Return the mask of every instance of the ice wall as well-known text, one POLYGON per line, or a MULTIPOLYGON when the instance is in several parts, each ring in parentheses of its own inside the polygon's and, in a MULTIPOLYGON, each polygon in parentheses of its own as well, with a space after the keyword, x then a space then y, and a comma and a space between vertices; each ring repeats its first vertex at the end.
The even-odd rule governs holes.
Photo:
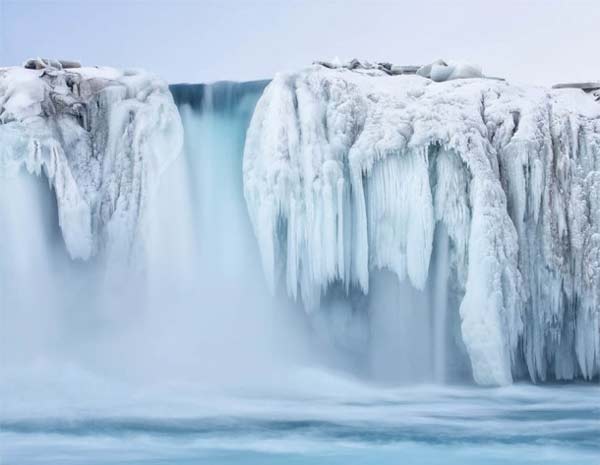
POLYGON ((156 186, 160 175, 182 150, 182 129, 180 119, 166 84, 156 77, 142 71, 78 67, 63 69, 60 62, 40 62, 39 69, 0 68, 0 178, 9 179, 24 169, 33 174, 44 174, 55 193, 62 236, 71 258, 87 260, 103 249, 108 260, 126 261, 135 248, 137 236, 145 214, 147 199, 156 186))
POLYGON ((277 75, 265 91, 255 110, 247 137, 244 158, 244 188, 248 208, 261 251, 263 267, 271 288, 285 284, 290 297, 300 297, 308 311, 316 310, 333 285, 368 295, 374 270, 391 270, 401 282, 409 282, 415 289, 424 289, 436 270, 430 266, 436 228, 443 224, 449 240, 447 289, 460 308, 460 336, 468 352, 474 379, 481 384, 507 384, 525 375, 534 381, 598 378, 600 366, 600 105, 580 91, 515 86, 498 80, 468 79, 437 83, 420 76, 391 76, 377 69, 328 68, 316 65, 302 72, 277 75))

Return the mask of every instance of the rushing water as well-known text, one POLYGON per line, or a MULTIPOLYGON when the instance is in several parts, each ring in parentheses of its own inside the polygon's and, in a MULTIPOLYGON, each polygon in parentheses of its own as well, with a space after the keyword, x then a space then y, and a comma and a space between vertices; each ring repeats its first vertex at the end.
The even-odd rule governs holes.
POLYGON ((165 399, 162 392, 141 392, 133 398, 123 398, 116 408, 75 410, 66 415, 3 420, 1 436, 4 463, 11 464, 181 464, 310 464, 489 464, 599 464, 600 460, 600 406, 597 387, 583 385, 542 387, 522 385, 496 389, 424 386, 400 388, 374 387, 313 371, 305 371, 271 384, 273 391, 249 390, 244 393, 212 393, 199 390, 178 393, 177 399, 165 399))
POLYGON ((600 464, 600 389, 597 384, 533 386, 519 385, 497 389, 472 387, 460 344, 452 337, 457 321, 456 306, 447 299, 447 234, 439 229, 433 256, 435 272, 424 294, 397 282, 390 273, 375 273, 369 301, 327 295, 322 313, 310 316, 283 296, 268 295, 243 199, 241 160, 245 132, 254 107, 266 82, 178 86, 172 88, 185 128, 185 154, 164 174, 143 239, 145 252, 141 274, 103 271, 101 262, 75 263, 67 259, 56 218, 56 205, 43 180, 24 174, 0 185, 0 223, 3 239, 0 245, 0 351, 2 366, 0 385, 0 461, 1 465, 53 464, 386 464, 555 463, 600 464))

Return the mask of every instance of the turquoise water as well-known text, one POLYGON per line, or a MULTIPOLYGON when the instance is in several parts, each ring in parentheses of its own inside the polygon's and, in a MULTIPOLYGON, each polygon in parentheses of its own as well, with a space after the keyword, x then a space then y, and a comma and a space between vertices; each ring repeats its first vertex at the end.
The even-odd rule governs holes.
POLYGON ((591 464, 600 465, 600 389, 597 385, 555 386, 541 387, 526 385, 496 388, 418 386, 401 388, 374 387, 339 378, 309 372, 298 376, 292 383, 271 392, 258 389, 222 394, 189 390, 176 400, 158 400, 167 392, 131 396, 132 403, 109 407, 70 408, 67 415, 60 415, 60 409, 36 416, 8 412, 2 419, 1 446, 2 464, 300 464, 591 464), (109 415, 113 407, 119 416, 109 415))

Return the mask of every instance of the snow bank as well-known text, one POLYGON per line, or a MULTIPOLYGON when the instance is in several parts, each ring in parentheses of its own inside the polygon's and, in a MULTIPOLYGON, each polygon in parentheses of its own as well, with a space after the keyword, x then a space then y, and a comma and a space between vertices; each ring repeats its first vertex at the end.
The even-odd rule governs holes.
POLYGON ((179 116, 166 84, 159 79, 142 71, 122 71, 110 68, 80 68, 65 69, 49 60, 40 63, 39 69, 0 68, 0 178, 15 175, 22 167, 38 175, 44 173, 56 195, 60 225, 66 246, 72 258, 88 259, 104 248, 109 256, 123 258, 130 253, 139 224, 144 215, 145 203, 161 173, 182 148, 182 131, 179 116))
POLYGON ((475 78, 479 70, 453 67, 452 72, 474 78, 437 83, 420 76, 390 76, 381 70, 354 70, 316 65, 299 73, 277 75, 260 99, 248 131, 244 157, 244 188, 248 209, 260 247, 265 274, 272 289, 283 279, 290 297, 300 296, 308 312, 318 308, 320 299, 335 282, 369 293, 369 275, 375 269, 388 269, 417 288, 423 288, 428 277, 435 227, 442 222, 450 236, 453 284, 461 298, 462 337, 470 358, 475 381, 487 385, 507 384, 526 373, 532 380, 594 378, 600 374, 600 105, 580 91, 514 86, 500 81, 475 78))

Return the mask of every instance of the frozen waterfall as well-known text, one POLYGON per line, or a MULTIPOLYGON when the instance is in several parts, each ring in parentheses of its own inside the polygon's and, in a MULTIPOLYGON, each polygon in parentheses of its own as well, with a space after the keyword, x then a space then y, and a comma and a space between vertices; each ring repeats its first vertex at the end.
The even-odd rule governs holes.
POLYGON ((325 366, 371 380, 394 383, 474 381, 480 384, 506 384, 516 380, 597 380, 600 375, 600 105, 580 91, 522 87, 480 78, 435 82, 417 75, 391 75, 377 67, 313 67, 295 74, 280 74, 270 82, 168 85, 142 70, 72 67, 53 61, 34 61, 32 69, 0 67, 0 350, 3 378, 0 395, 8 399, 44 398, 39 385, 60 391, 77 406, 72 386, 92 387, 109 382, 154 386, 166 381, 202 386, 240 385, 290 379, 291 366, 325 366))
MULTIPOLYGON (((439 373, 447 337, 463 341, 476 383, 488 385, 506 384, 525 376, 534 381, 598 378, 600 371, 600 105, 581 91, 514 86, 498 80, 468 79, 437 83, 420 76, 391 76, 379 69, 352 69, 316 66, 297 73, 277 75, 265 91, 255 110, 246 140, 244 160, 244 192, 261 253, 264 271, 272 289, 284 285, 292 298, 299 296, 308 312, 316 312, 331 291, 341 288, 350 299, 357 291, 381 307, 379 276, 382 269, 393 272, 403 287, 423 296, 413 300, 404 292, 394 296, 392 305, 408 316, 387 321, 383 325, 414 326, 421 313, 430 312, 428 344, 441 343, 434 369, 439 373), (431 259, 435 247, 448 249, 447 255, 431 259), (445 231, 449 245, 440 247, 440 243, 438 229, 445 231), (460 325, 452 326, 459 313, 460 325)), ((398 360, 407 355, 402 341, 395 340, 398 360)), ((411 340, 411 330, 395 337, 411 340)))
POLYGON ((81 68, 63 69, 50 66, 44 69, 5 68, 0 70, 0 173, 5 178, 15 175, 23 168, 33 174, 44 173, 56 195, 59 223, 68 252, 73 259, 89 259, 102 249, 113 259, 122 259, 135 249, 137 232, 145 213, 145 205, 161 174, 181 150, 181 124, 166 85, 156 77, 140 71, 120 71, 109 68, 81 68))

